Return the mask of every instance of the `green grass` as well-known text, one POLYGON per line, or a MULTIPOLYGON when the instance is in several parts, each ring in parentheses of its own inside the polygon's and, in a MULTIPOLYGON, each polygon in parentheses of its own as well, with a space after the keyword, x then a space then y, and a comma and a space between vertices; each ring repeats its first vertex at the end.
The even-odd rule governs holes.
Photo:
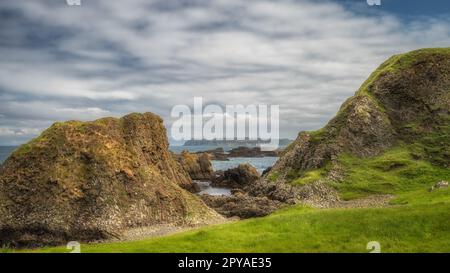
POLYGON ((361 158, 349 155, 344 155, 339 158, 339 162, 345 170, 346 174, 343 182, 337 182, 332 184, 340 193, 342 198, 348 200, 367 196, 373 194, 395 194, 400 196, 407 195, 411 195, 415 192, 419 193, 425 190, 441 180, 450 180, 450 169, 437 166, 427 161, 414 159, 409 146, 398 146, 379 156, 370 158, 361 158))
POLYGON ((273 172, 268 176, 268 180, 271 182, 276 182, 278 179, 280 175, 279 172, 275 172, 277 171, 273 172))
POLYGON ((299 186, 304 185, 315 182, 316 181, 322 178, 324 174, 324 170, 322 169, 313 169, 315 170, 310 170, 306 172, 299 177, 295 179, 291 182, 289 182, 293 185, 299 186))
MULTIPOLYGON (((230 252, 368 252, 365 247, 369 241, 380 241, 382 252, 450 252, 450 205, 447 191, 447 197, 445 202, 437 202, 432 205, 414 205, 398 206, 380 209, 333 209, 321 210, 302 207, 292 207, 285 209, 266 217, 219 225, 163 237, 138 241, 94 244, 83 244, 81 248, 82 252, 230 252)), ((65 247, 39 249, 35 252, 68 252, 65 247)))
MULTIPOLYGON (((333 184, 347 200, 376 193, 391 193, 396 195, 391 207, 385 208, 351 209, 315 209, 298 206, 286 208, 266 217, 212 226, 162 237, 136 241, 90 244, 82 244, 82 252, 267 252, 368 252, 365 247, 369 241, 380 241, 382 252, 450 252, 450 189, 440 189, 428 192, 430 186, 441 180, 450 180, 450 170, 432 164, 428 161, 418 159, 412 155, 411 146, 403 145, 392 149, 385 153, 376 157, 363 159, 348 155, 341 156, 339 161, 347 174, 343 182, 333 184)), ((321 169, 307 171, 297 183, 306 183, 323 175, 321 169)), ((31 250, 34 252, 68 252, 64 246, 31 250)), ((0 252, 11 252, 11 249, 4 249, 0 252)))
POLYGON ((407 204, 414 205, 428 205, 432 206, 437 203, 449 202, 450 198, 450 188, 443 188, 445 189, 440 189, 430 192, 426 189, 422 189, 404 193, 399 194, 391 203, 395 205, 395 204, 399 204, 403 205, 407 204))

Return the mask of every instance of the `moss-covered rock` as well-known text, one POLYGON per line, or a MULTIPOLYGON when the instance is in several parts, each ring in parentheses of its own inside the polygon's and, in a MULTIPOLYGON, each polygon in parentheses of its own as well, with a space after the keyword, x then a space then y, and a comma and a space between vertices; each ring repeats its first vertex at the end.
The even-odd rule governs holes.
POLYGON ((174 159, 168 150, 166 131, 161 118, 151 113, 144 114, 130 114, 119 119, 106 118, 91 122, 70 121, 62 123, 56 123, 35 139, 17 149, 3 165, 0 171, 0 242, 15 245, 35 245, 62 244, 72 240, 88 241, 121 236, 129 228, 143 227, 159 224, 192 225, 214 221, 220 217, 195 196, 184 190, 193 186, 189 176, 174 159))
MULTIPOLYGON (((323 128, 314 132, 301 132, 295 142, 289 146, 270 172, 266 176, 269 180, 286 181, 290 182, 306 176, 312 170, 320 169, 322 174, 326 174, 331 170, 337 170, 337 159, 344 153, 363 158, 378 155, 399 144, 406 144, 415 147, 417 157, 445 167, 450 167, 450 47, 440 49, 424 49, 394 56, 381 65, 360 88, 358 92, 344 103, 335 117, 323 128)), ((315 175, 317 181, 322 177, 315 175)))

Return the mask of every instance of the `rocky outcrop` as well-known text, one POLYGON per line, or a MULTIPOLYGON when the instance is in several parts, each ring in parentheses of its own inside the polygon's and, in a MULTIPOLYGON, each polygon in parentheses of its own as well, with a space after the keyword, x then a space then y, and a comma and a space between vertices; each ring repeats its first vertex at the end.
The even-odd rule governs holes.
POLYGON ((260 217, 265 216, 269 214, 282 207, 283 203, 275 200, 270 199, 264 196, 259 197, 251 196, 241 191, 234 191, 233 196, 219 196, 203 195, 202 198, 205 203, 209 206, 214 209, 219 213, 227 217, 238 217, 243 219, 255 217, 260 217))
POLYGON ((208 150, 198 153, 204 153, 208 154, 211 160, 229 161, 227 160, 229 160, 227 155, 222 147, 217 148, 212 150, 208 150))
MULTIPOLYGON (((335 117, 323 128, 314 132, 301 132, 296 140, 284 151, 282 156, 269 172, 265 174, 266 179, 276 182, 284 182, 294 179, 309 170, 322 168, 328 165, 334 170, 338 168, 336 159, 343 153, 364 157, 377 155, 400 143, 420 143, 423 148, 424 159, 443 166, 449 166, 450 156, 450 49, 425 49, 394 56, 380 66, 361 87, 357 93, 343 104, 335 117)), ((335 172, 334 178, 338 179, 341 174, 335 172)))
POLYGON ((185 171, 189 174, 190 178, 194 180, 211 180, 214 175, 214 171, 211 163, 209 154, 203 153, 192 154, 187 151, 183 151, 180 155, 175 155, 177 160, 185 171))
POLYGON ((241 164, 237 167, 223 171, 216 172, 216 175, 213 180, 213 185, 222 187, 233 188, 243 188, 253 183, 259 179, 260 175, 256 169, 249 164, 241 164))
POLYGON ((202 195, 202 199, 206 204, 214 209, 219 213, 227 217, 235 217, 244 218, 259 217, 267 215, 287 204, 295 204, 295 196, 296 192, 292 191, 292 187, 281 183, 277 184, 269 183, 261 179, 260 175, 254 167, 248 164, 242 164, 237 167, 224 171, 216 173, 216 177, 213 181, 214 186, 231 188, 232 196, 218 196, 202 195))
POLYGON ((54 124, 37 138, 17 149, 7 160, 0 171, 0 244, 37 246, 46 245, 64 244, 72 240, 87 241, 119 237, 128 229, 162 224, 185 225, 195 225, 218 221, 221 217, 205 205, 202 200, 183 189, 192 187, 192 182, 189 176, 173 158, 169 152, 165 128, 161 119, 157 116, 150 113, 143 114, 131 114, 119 119, 106 118, 91 122, 72 121, 54 124))
POLYGON ((259 179, 253 183, 246 186, 243 190, 247 193, 252 196, 259 197, 266 197, 272 200, 278 201, 282 203, 289 204, 296 204, 299 199, 300 201, 300 194, 297 188, 287 183, 276 183, 268 181, 265 179, 259 179))

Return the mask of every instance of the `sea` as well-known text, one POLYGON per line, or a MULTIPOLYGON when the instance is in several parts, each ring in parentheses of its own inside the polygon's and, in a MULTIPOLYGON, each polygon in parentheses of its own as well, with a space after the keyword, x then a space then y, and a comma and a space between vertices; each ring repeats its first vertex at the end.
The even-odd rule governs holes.
POLYGON ((9 156, 17 147, 18 146, 0 146, 0 164, 2 164, 9 156))
MULTIPOLYGON (((266 169, 274 165, 278 158, 279 157, 238 157, 234 158, 229 158, 229 161, 224 161, 212 160, 212 164, 215 171, 220 170, 225 170, 236 167, 241 164, 247 163, 253 166, 261 173, 266 169)), ((180 153, 184 150, 191 152, 198 152, 217 149, 218 148, 223 148, 225 152, 230 151, 233 147, 204 146, 170 146, 169 149, 175 153, 180 153)))
MULTIPOLYGON (((251 164, 253 166, 261 173, 267 168, 272 166, 276 161, 279 157, 257 157, 253 158, 243 157, 238 157, 236 158, 230 158, 229 161, 221 161, 213 160, 212 163, 214 170, 225 170, 236 167, 240 164, 247 163, 251 164)), ((211 150, 218 148, 217 146, 170 146, 169 149, 175 153, 179 153, 185 150, 192 152, 198 152, 202 151, 211 150)), ((9 156, 18 146, 0 146, 0 164, 4 162, 9 156)), ((225 151, 229 151, 232 147, 223 147, 225 151)))

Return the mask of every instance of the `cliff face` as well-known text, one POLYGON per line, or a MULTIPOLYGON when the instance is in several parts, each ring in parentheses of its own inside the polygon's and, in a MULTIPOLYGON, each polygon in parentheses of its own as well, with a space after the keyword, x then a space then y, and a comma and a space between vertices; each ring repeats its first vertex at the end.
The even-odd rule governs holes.
POLYGON ((424 151, 425 159, 443 166, 450 166, 450 116, 450 49, 446 49, 425 49, 394 56, 380 66, 361 87, 359 91, 342 105, 337 115, 323 128, 314 132, 301 132, 296 140, 286 150, 267 176, 273 181, 286 181, 308 170, 321 168, 328 164, 333 165, 343 152, 361 157, 368 157, 376 155, 398 144, 404 143, 409 144, 415 143, 424 151))
POLYGON ((121 236, 126 229, 150 226, 156 224, 198 224, 216 220, 220 217, 207 207, 199 199, 183 189, 192 187, 192 182, 188 175, 174 159, 168 150, 168 144, 162 120, 157 116, 150 113, 143 114, 131 114, 119 119, 107 118, 91 122, 72 121, 54 124, 37 138, 17 149, 4 164, 0 172, 0 242, 22 245, 64 244, 71 240, 93 240, 121 236))

